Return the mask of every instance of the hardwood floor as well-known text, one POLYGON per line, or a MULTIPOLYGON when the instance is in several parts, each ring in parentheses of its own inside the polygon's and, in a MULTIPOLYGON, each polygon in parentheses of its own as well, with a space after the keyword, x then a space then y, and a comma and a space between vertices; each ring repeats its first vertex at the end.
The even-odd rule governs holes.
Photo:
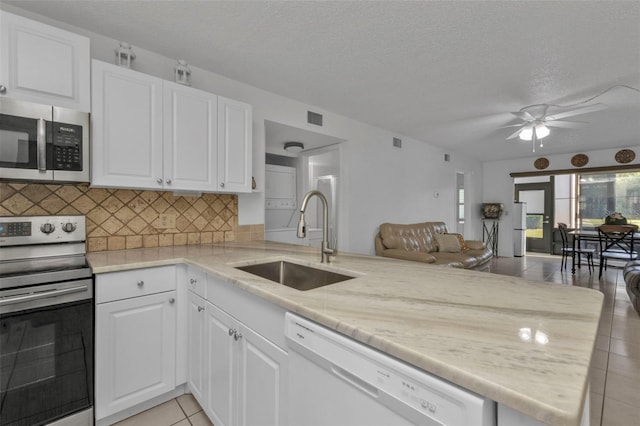
MULTIPOLYGON (((640 403, 640 316, 631 306, 622 277, 622 269, 610 267, 603 275, 602 279, 598 281, 597 270, 590 274, 585 265, 572 276, 569 265, 565 271, 560 268, 560 256, 543 255, 528 253, 526 257, 518 258, 495 258, 492 262, 491 273, 521 277, 567 285, 572 285, 595 289, 603 293, 605 300, 591 373, 591 405, 590 422, 591 426, 629 426, 638 424, 638 418, 640 403)), ((119 426, 132 426, 211 425, 201 409, 191 395, 184 395, 176 399, 121 422, 119 426)))

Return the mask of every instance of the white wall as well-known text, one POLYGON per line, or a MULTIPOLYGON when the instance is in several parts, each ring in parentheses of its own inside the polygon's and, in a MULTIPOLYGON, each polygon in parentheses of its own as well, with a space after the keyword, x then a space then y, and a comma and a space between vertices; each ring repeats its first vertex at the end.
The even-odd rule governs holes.
MULTIPOLYGON (((533 163, 537 157, 530 157, 520 159, 489 162, 483 163, 483 173, 484 179, 482 200, 489 202, 502 202, 505 206, 505 215, 500 224, 498 249, 500 256, 513 256, 512 228, 509 213, 514 200, 514 181, 509 174, 513 172, 526 172, 535 171, 533 163)), ((613 158, 618 149, 610 149, 606 150, 588 151, 583 152, 590 158, 586 168, 618 165, 613 158)), ((578 173, 580 168, 575 168, 570 164, 571 157, 576 153, 544 156, 551 161, 547 171, 570 169, 575 169, 578 173)), ((640 152, 640 145, 628 147, 636 152, 640 152)), ((636 157, 632 164, 640 164, 640 158, 636 157)), ((538 153, 539 157, 545 153, 538 153)))
MULTIPOLYGON (((455 230, 455 170, 467 172, 466 180, 469 184, 466 195, 470 206, 479 205, 483 172, 481 164, 451 151, 452 162, 444 162, 444 151, 427 143, 340 116, 313 106, 274 94, 199 68, 192 65, 192 87, 253 104, 253 169, 257 184, 257 193, 239 195, 239 224, 264 224, 264 209, 265 119, 346 140, 341 149, 342 168, 341 203, 338 214, 340 218, 340 250, 369 254, 374 254, 373 238, 382 222, 404 223, 441 220, 446 222, 451 230, 455 230), (324 127, 306 124, 307 109, 324 115, 324 127), (401 150, 392 146, 393 136, 403 139, 401 150)), ((2 9, 91 37, 91 53, 93 58, 112 63, 119 41, 80 29, 5 4, 2 9)), ((173 69, 178 59, 185 59, 188 63, 190 58, 168 58, 133 45, 136 56, 133 69, 169 80, 173 80, 173 69)), ((474 220, 465 225, 465 238, 480 238, 479 213, 471 213, 474 220)), ((165 36, 172 36, 169 30, 165 36)))

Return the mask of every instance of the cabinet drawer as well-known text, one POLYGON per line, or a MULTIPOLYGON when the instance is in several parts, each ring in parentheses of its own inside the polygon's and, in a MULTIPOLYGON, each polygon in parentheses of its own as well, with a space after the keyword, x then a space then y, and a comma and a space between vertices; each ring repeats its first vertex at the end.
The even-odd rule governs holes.
POLYGON ((189 265, 187 269, 187 287, 188 289, 201 297, 206 299, 207 277, 206 273, 201 269, 195 266, 189 265))
POLYGON ((95 300, 96 304, 152 294, 168 291, 176 289, 176 270, 175 266, 163 266, 165 267, 150 268, 133 270, 101 274, 96 275, 95 300))

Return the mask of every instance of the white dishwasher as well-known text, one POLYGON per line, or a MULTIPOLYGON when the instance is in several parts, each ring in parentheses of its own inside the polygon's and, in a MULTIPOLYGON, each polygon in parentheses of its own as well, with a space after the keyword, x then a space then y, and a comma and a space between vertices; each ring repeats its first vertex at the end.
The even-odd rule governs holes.
POLYGON ((289 424, 298 426, 309 425, 364 425, 368 426, 379 425, 389 426, 402 425, 475 425, 490 426, 496 424, 495 403, 490 400, 415 368, 295 314, 286 313, 285 333, 289 349, 290 371, 289 394, 289 424))

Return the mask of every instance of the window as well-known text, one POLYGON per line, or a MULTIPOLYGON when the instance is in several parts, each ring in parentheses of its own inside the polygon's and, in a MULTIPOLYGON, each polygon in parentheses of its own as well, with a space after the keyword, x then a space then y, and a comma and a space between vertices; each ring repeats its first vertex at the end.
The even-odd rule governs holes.
POLYGON ((579 225, 583 228, 590 228, 602 224, 604 217, 613 212, 618 212, 625 216, 630 223, 640 224, 640 172, 612 172, 610 173, 584 174, 578 176, 579 186, 578 208, 579 216, 579 225))

